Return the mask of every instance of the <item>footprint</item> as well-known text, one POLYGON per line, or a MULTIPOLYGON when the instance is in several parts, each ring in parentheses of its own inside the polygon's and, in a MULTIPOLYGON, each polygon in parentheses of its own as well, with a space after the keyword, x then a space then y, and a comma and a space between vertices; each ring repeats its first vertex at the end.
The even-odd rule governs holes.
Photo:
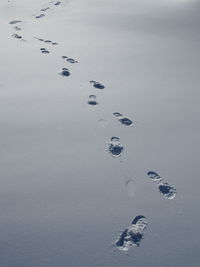
POLYGON ((40 48, 41 52, 45 54, 49 54, 50 52, 44 48, 40 48))
POLYGON ((98 105, 97 98, 95 95, 89 95, 89 99, 87 103, 92 106, 98 105))
POLYGON ((108 122, 104 119, 99 119, 98 122, 101 127, 105 129, 108 125, 108 122))
POLYGON ((10 24, 12 25, 23 22, 20 20, 14 20, 9 23, 10 24))
POLYGON ((21 29, 21 28, 17 26, 16 26, 12 28, 15 30, 18 31, 22 30, 21 29))
MULTIPOLYGON (((40 9, 41 12, 45 12, 53 7, 52 6, 52 5, 57 6, 61 4, 61 1, 57 1, 53 0, 54 1, 50 1, 48 4, 51 6, 47 6, 40 9)), ((40 18, 45 16, 43 13, 39 15, 34 18, 40 18)))
POLYGON ((44 40, 45 39, 34 37, 36 39, 43 42, 44 40))
POLYGON ((130 198, 133 198, 135 196, 136 188, 135 184, 132 179, 128 179, 130 180, 127 180, 125 186, 126 184, 126 187, 127 193, 130 198))
POLYGON ((46 8, 42 8, 41 11, 45 12, 47 10, 51 8, 47 7, 46 8))
POLYGON ((146 174, 150 177, 149 178, 156 182, 159 181, 163 180, 162 179, 157 173, 153 171, 150 171, 146 174))
POLYGON ((46 14, 41 14, 34 17, 37 19, 38 19, 46 16, 44 15, 46 14))
POLYGON ((21 36, 17 34, 13 34, 12 36, 17 39, 22 39, 22 36, 21 36))
POLYGON ((59 74, 66 77, 71 75, 68 69, 66 68, 62 68, 62 70, 59 74))
POLYGON ((123 154, 124 150, 124 149, 121 143, 120 142, 120 138, 118 137, 112 137, 108 147, 108 151, 112 156, 116 158, 121 156, 123 154))
POLYGON ((120 113, 118 112, 114 112, 113 114, 121 124, 128 126, 132 126, 133 124, 132 120, 129 119, 125 117, 120 113))
POLYGON ((39 41, 49 44, 55 45, 59 45, 58 44, 57 42, 50 41, 52 40, 46 40, 41 38, 33 37, 39 41))
POLYGON ((63 60, 64 59, 68 62, 73 63, 71 64, 78 63, 78 61, 72 58, 70 58, 66 56, 62 56, 63 60))
POLYGON ((73 64, 76 63, 78 63, 78 61, 71 58, 68 58, 67 61, 73 64))
POLYGON ((163 182, 165 183, 159 183, 158 186, 159 192, 168 199, 174 199, 176 196, 177 192, 175 188, 168 184, 169 183, 163 182))
POLYGON ((162 177, 155 172, 153 171, 149 171, 147 174, 149 178, 155 182, 156 182, 156 183, 158 187, 159 192, 168 199, 174 199, 176 197, 177 191, 174 187, 170 185, 166 182, 163 182, 163 181, 162 177))
POLYGON ((98 82, 94 81, 90 81, 90 82, 93 86, 94 87, 98 89, 104 89, 105 87, 105 86, 98 82))
POLYGON ((132 246, 140 247, 139 246, 141 241, 144 237, 144 230, 145 230, 148 223, 148 222, 145 216, 141 215, 139 215, 135 217, 130 226, 123 231, 120 235, 118 239, 115 241, 115 245, 119 250, 127 252, 132 246))
POLYGON ((62 3, 59 1, 57 1, 54 5, 58 6, 59 5, 62 3))

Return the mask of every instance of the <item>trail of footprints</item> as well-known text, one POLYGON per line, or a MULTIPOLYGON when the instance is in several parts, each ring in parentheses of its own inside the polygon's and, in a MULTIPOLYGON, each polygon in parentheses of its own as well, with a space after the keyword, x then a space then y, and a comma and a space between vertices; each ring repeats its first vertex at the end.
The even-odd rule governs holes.
MULTIPOLYGON (((141 241, 144 237, 144 233, 148 222, 146 217, 142 215, 137 215, 133 220, 131 224, 124 230, 120 233, 117 239, 114 243, 114 246, 118 249, 122 251, 128 252, 129 249, 134 246, 139 247, 141 241)), ((154 182, 157 188, 161 195, 168 199, 174 199, 177 193, 176 189, 163 180, 155 171, 150 171, 147 173, 147 177, 154 182)), ((107 151, 113 158, 117 158, 121 157, 124 153, 124 148, 121 142, 119 137, 113 136, 107 146, 107 151)), ((122 125, 128 127, 133 127, 133 121, 129 118, 118 112, 114 112, 113 115, 116 120, 122 125)), ((87 104, 94 107, 98 105, 97 96, 94 94, 90 94, 88 98, 87 104)), ((88 82, 95 89, 102 90, 106 88, 103 84, 97 81, 92 80, 88 82)), ((134 184, 132 179, 130 179, 125 183, 129 191, 131 198, 134 194, 134 184)), ((61 1, 51 1, 48 6, 41 9, 42 12, 46 12, 52 8, 52 6, 59 6, 61 3, 61 1)), ((13 29, 20 32, 22 28, 17 25, 23 22, 20 20, 12 20, 9 24, 13 26, 13 29)), ((71 75, 70 69, 63 67, 58 74, 63 77, 67 77, 71 75)), ((44 44, 54 45, 58 45, 57 42, 36 37, 33 37, 44 44)), ((66 62, 72 64, 78 63, 78 60, 72 58, 67 56, 60 57, 66 62)), ((46 48, 40 48, 41 53, 45 54, 49 54, 51 52, 46 48)), ((14 38, 22 40, 22 36, 15 33, 11 36, 14 38)), ((99 122, 105 128, 107 123, 104 119, 100 119, 99 122)), ((45 16, 46 15, 42 13, 35 16, 36 20, 45 16)))
POLYGON ((53 1, 49 2, 49 5, 40 9, 40 14, 38 14, 34 16, 36 19, 40 19, 46 16, 45 13, 52 9, 54 8, 52 7, 57 7, 61 5, 63 3, 60 1, 53 1))
POLYGON ((41 42, 44 42, 45 44, 58 45, 58 43, 50 40, 46 40, 41 38, 33 37, 36 39, 41 42))
MULTIPOLYGON (((21 28, 17 25, 15 25, 23 22, 20 20, 13 20, 12 22, 11 20, 9 24, 12 25, 14 30, 17 31, 21 31, 21 28), (16 26, 13 26, 14 25, 16 26)), ((22 36, 18 34, 14 33, 13 35, 12 33, 12 37, 17 39, 21 39, 22 41, 22 36)))

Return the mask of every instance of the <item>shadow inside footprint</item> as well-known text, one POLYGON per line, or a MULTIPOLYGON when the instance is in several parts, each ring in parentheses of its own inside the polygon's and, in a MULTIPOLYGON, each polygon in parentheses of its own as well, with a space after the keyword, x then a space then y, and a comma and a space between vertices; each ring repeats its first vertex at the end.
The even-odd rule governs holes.
POLYGON ((54 5, 58 6, 59 5, 62 3, 59 1, 57 1, 54 5))
POLYGON ((141 215, 135 217, 130 226, 123 231, 115 242, 115 244, 118 249, 126 252, 133 246, 139 247, 140 243, 143 238, 144 234, 144 230, 145 230, 148 223, 148 222, 145 216, 141 215))
POLYGON ((46 8, 42 8, 41 11, 45 12, 47 10, 51 8, 47 7, 46 8))
POLYGON ((104 85, 98 82, 94 81, 90 81, 90 82, 93 86, 94 87, 98 89, 103 89, 106 87, 104 85))
POLYGON ((22 39, 22 36, 21 36, 17 34, 13 34, 12 36, 17 39, 22 39))
POLYGON ((68 62, 74 64, 74 63, 78 63, 78 61, 72 58, 70 58, 66 56, 62 56, 62 58, 66 60, 68 62))
POLYGON ((87 103, 92 106, 94 106, 98 105, 97 99, 95 95, 91 95, 90 94, 89 99, 87 103))
POLYGON ((123 119, 119 119, 119 120, 123 125, 130 126, 132 125, 132 121, 130 119, 126 118, 121 118, 123 119))
POLYGON ((150 171, 146 174, 150 177, 149 178, 156 182, 159 181, 163 180, 162 179, 157 173, 153 171, 150 171))
POLYGON ((37 19, 41 18, 44 17, 46 16, 44 14, 41 14, 34 17, 37 19))
POLYGON ((168 199, 173 199, 175 198, 177 193, 176 189, 167 183, 166 182, 164 183, 159 183, 158 188, 160 193, 168 199))
POLYGON ((71 58, 69 58, 68 57, 67 62, 73 63, 71 64, 78 63, 78 61, 71 58))
POLYGON ((9 24, 13 25, 19 23, 23 21, 20 20, 14 20, 9 23, 9 24))
POLYGON ((41 52, 45 54, 49 54, 50 52, 44 48, 40 48, 41 52))
POLYGON ((66 77, 71 75, 70 74, 70 73, 68 69, 67 68, 63 68, 61 72, 59 74, 66 77))
POLYGON ((153 171, 149 171, 147 174, 149 178, 155 182, 156 182, 156 183, 158 187, 159 192, 165 197, 168 199, 173 199, 175 198, 177 193, 176 189, 172 186, 165 182, 161 182, 163 181, 162 177, 155 172, 153 171))
POLYGON ((132 120, 129 119, 125 117, 120 113, 118 112, 114 112, 113 114, 117 119, 120 123, 126 126, 132 126, 133 124, 132 120))
POLYGON ((120 138, 118 137, 112 137, 108 147, 108 150, 111 155, 116 158, 121 156, 123 154, 124 150, 124 149, 121 143, 120 142, 120 138))

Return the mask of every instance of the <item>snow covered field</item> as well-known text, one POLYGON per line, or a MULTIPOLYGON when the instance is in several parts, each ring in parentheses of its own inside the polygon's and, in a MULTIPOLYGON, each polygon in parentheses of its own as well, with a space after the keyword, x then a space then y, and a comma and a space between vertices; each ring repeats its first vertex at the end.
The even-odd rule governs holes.
POLYGON ((0 0, 0 7, 0 151, 0 267, 92 267, 96 266, 111 267, 199 267, 199 234, 198 223, 200 219, 199 206, 199 155, 200 137, 199 115, 200 9, 200 1, 173 0, 62 0, 58 1, 32 0, 0 0))

